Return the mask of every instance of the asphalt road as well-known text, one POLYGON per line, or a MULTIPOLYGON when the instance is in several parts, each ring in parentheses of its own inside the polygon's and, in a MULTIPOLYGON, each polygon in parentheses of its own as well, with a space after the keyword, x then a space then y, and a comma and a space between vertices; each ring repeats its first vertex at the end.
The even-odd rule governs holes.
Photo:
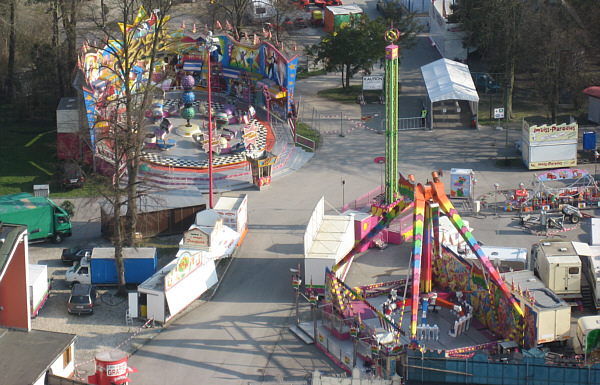
MULTIPOLYGON (((381 169, 372 159, 384 155, 384 136, 368 130, 355 130, 345 136, 329 135, 324 137, 324 145, 309 163, 292 175, 275 181, 271 187, 262 191, 242 191, 248 194, 249 232, 237 254, 229 272, 213 300, 178 319, 130 358, 129 363, 140 371, 130 376, 134 383, 179 384, 200 381, 213 384, 246 384, 259 381, 302 380, 307 373, 316 369, 329 374, 342 372, 314 346, 307 346, 286 329, 295 323, 294 302, 289 269, 297 266, 303 255, 303 237, 305 226, 316 203, 323 195, 328 204, 325 209, 338 208, 380 185, 381 169)), ((450 168, 473 168, 478 180, 477 195, 492 191, 494 183, 499 182, 503 188, 517 188, 519 181, 528 184, 533 175, 523 168, 499 169, 494 164, 495 159, 504 153, 505 133, 483 126, 480 130, 454 129, 403 132, 400 137, 399 171, 405 175, 412 173, 422 183, 431 178, 431 171, 442 169, 445 173, 443 181, 449 183, 450 168)), ((487 213, 473 217, 459 206, 458 210, 475 226, 475 237, 489 245, 529 247, 539 238, 516 226, 514 215, 487 213)), ((418 46, 406 55, 404 79, 410 86, 402 90, 407 102, 417 103, 425 92, 418 67, 438 58, 425 37, 421 37, 418 46)), ((331 75, 299 81, 296 89, 305 102, 321 108, 335 108, 315 96, 319 88, 329 87, 339 80, 337 76, 331 75)), ((357 115, 377 110, 380 106, 343 106, 357 115)), ((586 240, 585 230, 566 233, 566 238, 586 240)), ((510 132, 510 143, 519 138, 519 131, 510 132)))

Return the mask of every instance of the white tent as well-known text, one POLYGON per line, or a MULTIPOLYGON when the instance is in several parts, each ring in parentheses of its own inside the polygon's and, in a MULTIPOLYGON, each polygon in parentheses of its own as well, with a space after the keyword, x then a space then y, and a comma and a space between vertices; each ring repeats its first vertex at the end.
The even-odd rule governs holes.
MULTIPOLYGON (((449 100, 464 100, 469 101, 472 113, 477 116, 479 97, 469 70, 468 65, 444 58, 420 67, 427 88, 428 96, 430 102, 429 111, 433 111, 433 103, 449 100)), ((433 115, 431 112, 430 117, 430 127, 433 127, 433 115)))

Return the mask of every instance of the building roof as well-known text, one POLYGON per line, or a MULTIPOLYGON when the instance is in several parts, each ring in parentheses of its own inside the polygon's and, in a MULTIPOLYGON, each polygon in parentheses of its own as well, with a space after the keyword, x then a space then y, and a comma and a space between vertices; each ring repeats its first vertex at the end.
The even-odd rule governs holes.
POLYGON ((583 93, 596 98, 600 98, 600 86, 592 86, 585 89, 584 89, 583 93))
POLYGON ((78 337, 74 334, 61 333, 38 330, 32 330, 28 332, 11 330, 0 328, 0 384, 34 384, 52 365, 74 341, 78 337))
POLYGON ((432 103, 447 100, 464 100, 478 102, 479 97, 469 70, 468 65, 444 58, 420 67, 424 79, 429 97, 432 103))
MULTIPOLYGON (((206 205, 206 200, 201 192, 196 188, 187 188, 185 189, 177 189, 153 193, 141 196, 138 200, 138 213, 147 213, 160 211, 174 208, 178 208, 196 206, 206 205)), ((100 201, 101 210, 109 216, 113 211, 113 206, 107 201, 100 201)), ((125 215, 128 206, 124 205, 121 208, 121 214, 125 215)), ((124 196, 123 200, 127 199, 124 196)))
POLYGON ((362 8, 355 4, 350 5, 328 6, 326 6, 326 9, 334 15, 344 15, 357 14, 361 14, 364 12, 362 8))
POLYGON ((208 209, 197 213, 194 224, 190 228, 190 229, 194 228, 198 228, 202 229, 207 228, 214 228, 216 222, 221 219, 221 215, 212 209, 208 209))
POLYGON ((9 259, 13 250, 15 241, 19 238, 20 234, 27 231, 27 226, 20 225, 6 224, 2 224, 0 221, 0 280, 1 280, 8 265, 9 259))

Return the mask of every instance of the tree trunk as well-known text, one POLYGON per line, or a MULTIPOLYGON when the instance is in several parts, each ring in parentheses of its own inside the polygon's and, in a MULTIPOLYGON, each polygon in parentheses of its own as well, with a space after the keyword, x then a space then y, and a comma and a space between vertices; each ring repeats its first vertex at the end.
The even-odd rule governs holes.
POLYGON ((8 92, 10 97, 13 98, 16 96, 16 87, 15 68, 16 34, 16 0, 10 0, 9 30, 10 28, 9 37, 9 44, 8 67, 8 92))
POLYGON ((78 7, 78 0, 69 0, 68 12, 63 12, 62 18, 67 44, 66 60, 65 61, 66 68, 69 73, 75 68, 77 57, 77 29, 78 7))
POLYGON ((65 86, 63 66, 61 51, 59 47, 60 43, 59 24, 59 15, 58 10, 59 4, 57 0, 54 0, 52 4, 52 46, 54 50, 54 56, 57 75, 57 80, 59 88, 60 96, 63 97, 65 96, 65 86))

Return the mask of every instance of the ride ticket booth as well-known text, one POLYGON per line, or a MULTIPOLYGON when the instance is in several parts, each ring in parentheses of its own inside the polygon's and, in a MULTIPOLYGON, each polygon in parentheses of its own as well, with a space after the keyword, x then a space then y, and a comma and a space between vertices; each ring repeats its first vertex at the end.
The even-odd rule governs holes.
POLYGON ((472 169, 462 169, 452 168, 451 171, 450 196, 453 198, 465 198, 470 200, 474 200, 474 173, 472 169))

